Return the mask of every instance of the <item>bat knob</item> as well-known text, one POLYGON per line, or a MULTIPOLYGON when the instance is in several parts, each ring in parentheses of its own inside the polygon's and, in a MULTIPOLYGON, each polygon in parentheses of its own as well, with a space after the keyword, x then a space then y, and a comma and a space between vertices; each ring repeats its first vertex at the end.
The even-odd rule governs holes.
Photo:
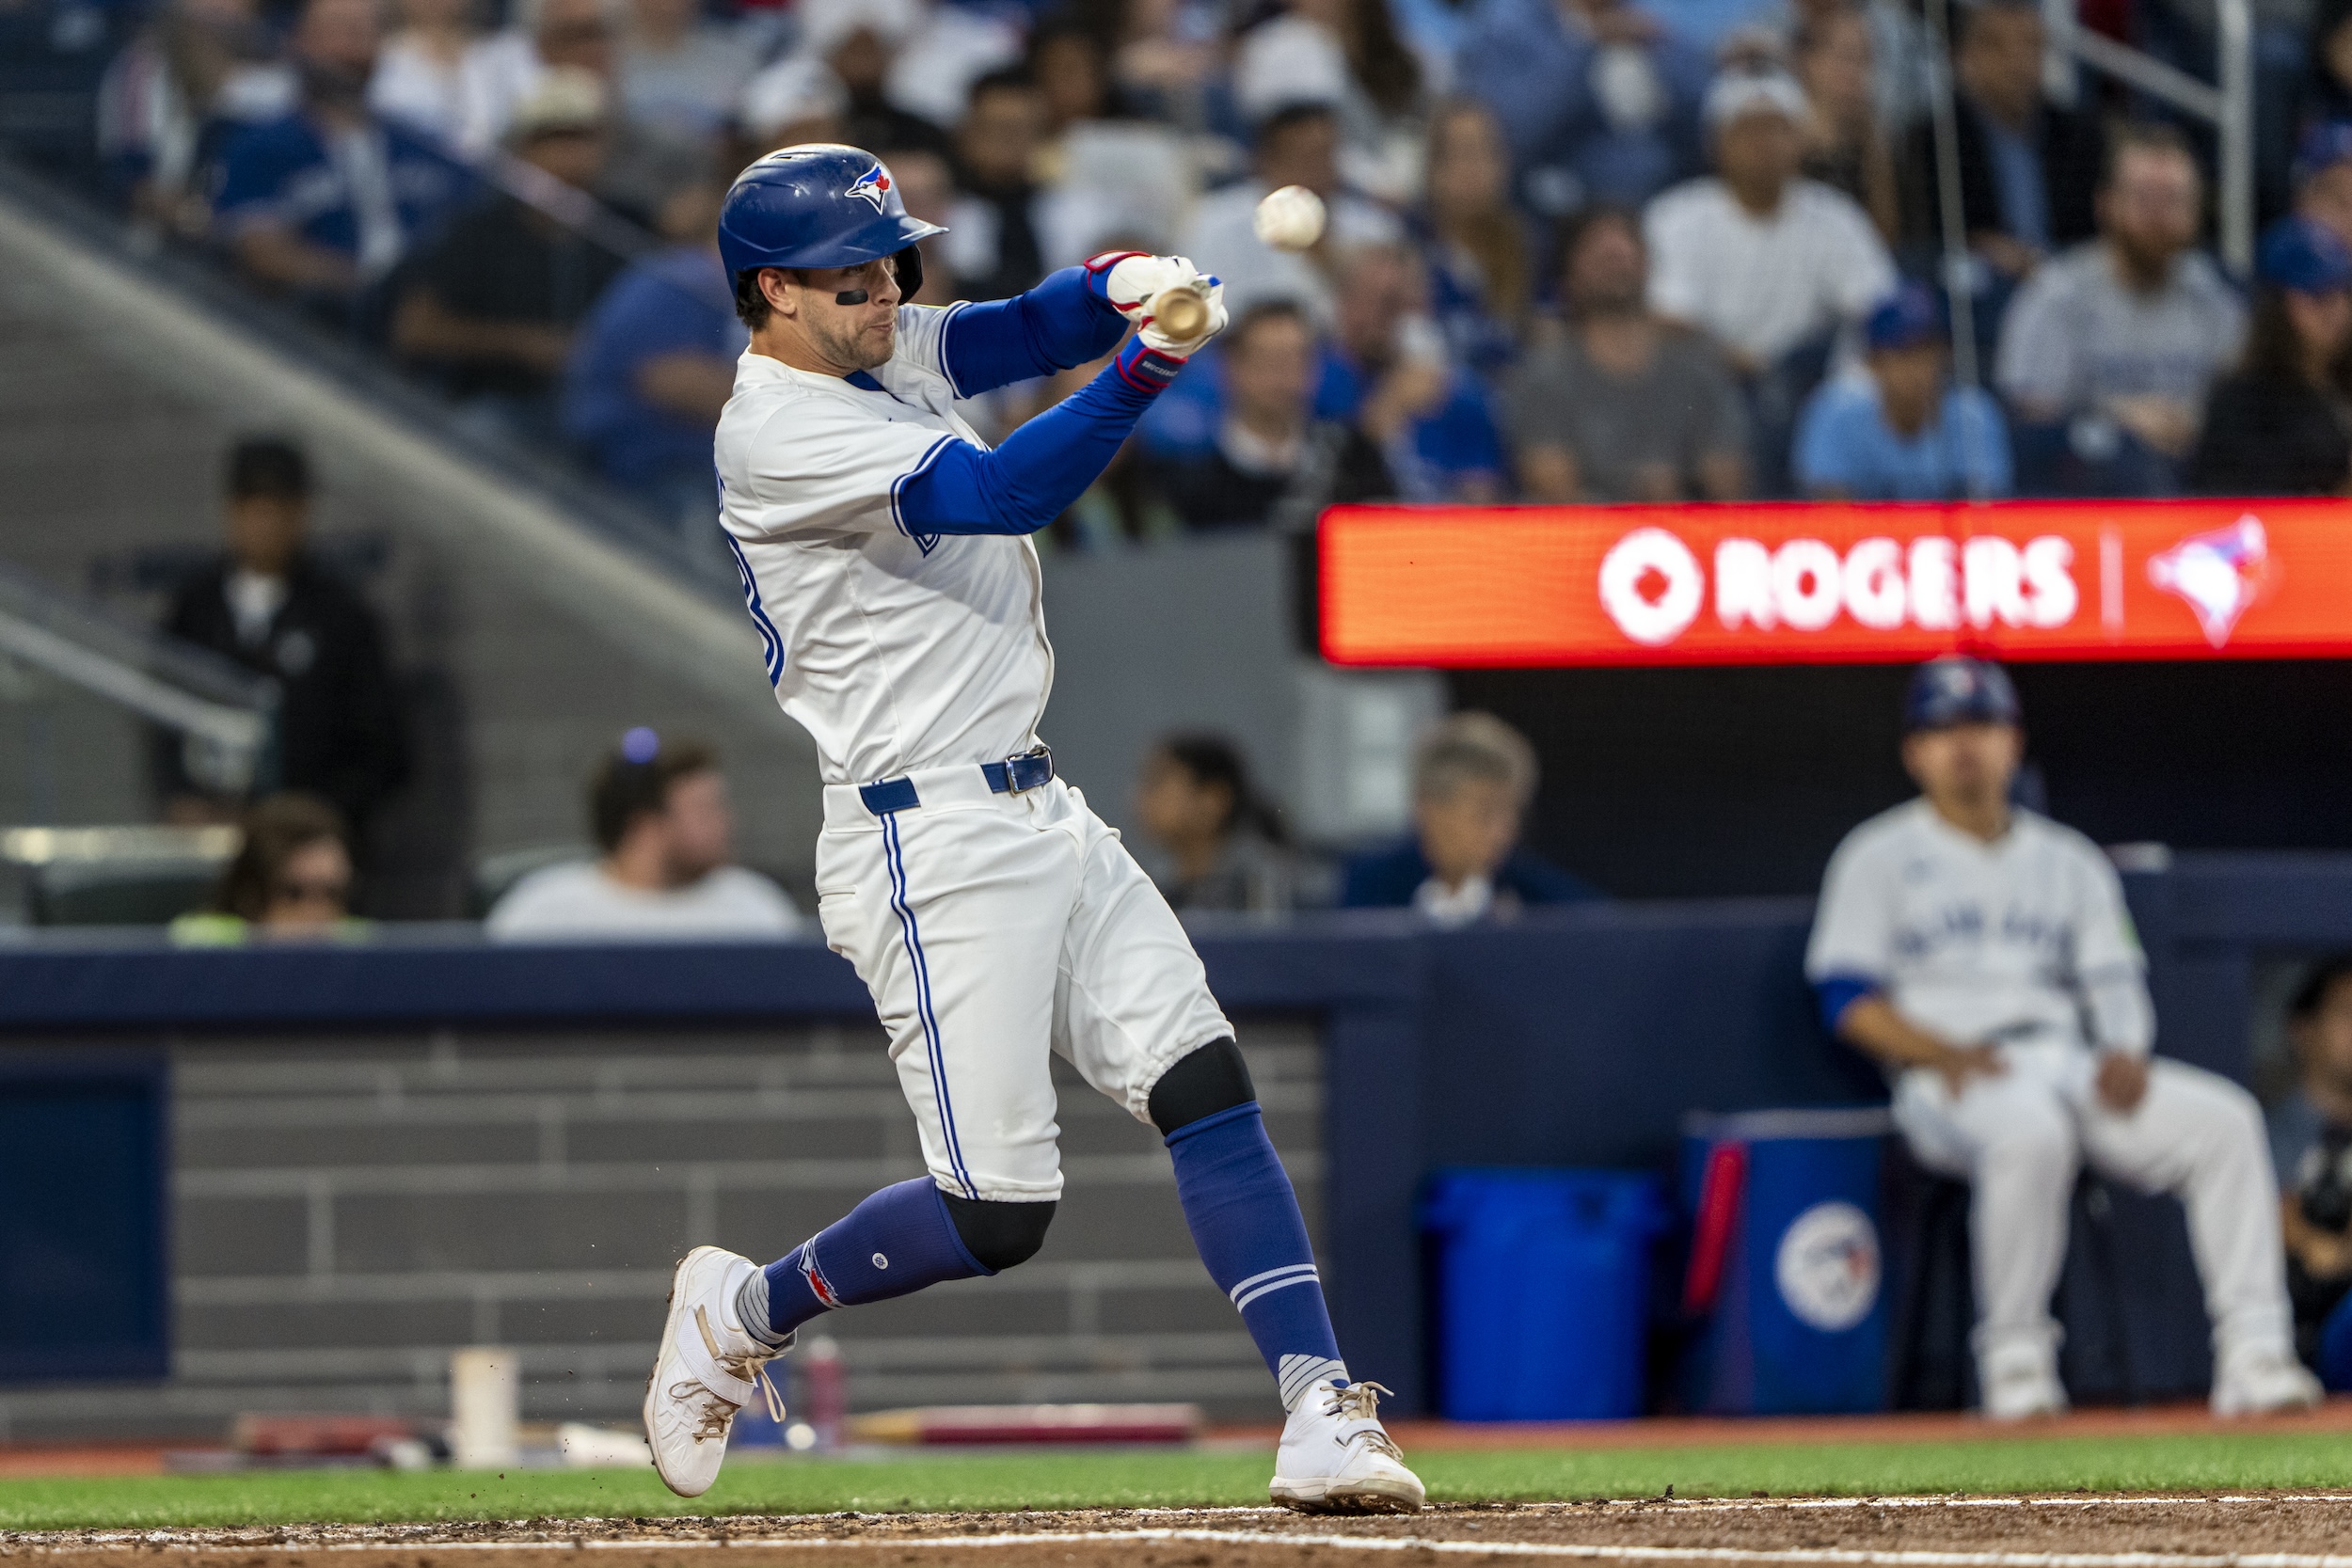
POLYGON ((1187 343, 1204 337, 1209 329, 1210 310, 1208 301, 1200 291, 1189 285, 1178 285, 1163 291, 1152 300, 1150 311, 1155 330, 1172 343, 1187 343))

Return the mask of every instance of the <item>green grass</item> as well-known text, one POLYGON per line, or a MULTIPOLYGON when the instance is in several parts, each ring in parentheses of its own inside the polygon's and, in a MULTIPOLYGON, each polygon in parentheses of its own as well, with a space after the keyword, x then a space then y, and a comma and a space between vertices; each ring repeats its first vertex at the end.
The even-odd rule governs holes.
MULTIPOLYGON (((884 1462, 814 1462, 733 1465, 709 1496, 691 1506, 671 1496, 646 1472, 409 1473, 350 1471, 0 1481, 0 1529, 91 1526, 252 1525, 319 1521, 416 1521, 703 1513, 1041 1508, 1263 1502, 1268 1458, 1238 1453, 1077 1453, 926 1454, 884 1462)), ((2162 1436, 2003 1438, 1935 1443, 1737 1446, 1676 1449, 1424 1451, 1414 1460, 1436 1498, 1456 1500, 1656 1496, 1671 1483, 1678 1496, 2134 1490, 2337 1487, 2352 1484, 2352 1435, 2296 1433, 2194 1433, 2162 1436)))

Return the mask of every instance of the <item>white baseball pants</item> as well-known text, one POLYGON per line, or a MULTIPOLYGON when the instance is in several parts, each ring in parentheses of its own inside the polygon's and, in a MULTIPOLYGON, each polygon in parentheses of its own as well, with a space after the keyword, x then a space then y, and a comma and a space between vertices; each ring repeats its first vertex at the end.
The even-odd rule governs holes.
POLYGON ((2213 1330, 2217 1364, 2232 1354, 2292 1353, 2292 1315, 2285 1291, 2276 1186, 2259 1106, 2249 1093, 2225 1078, 2182 1063, 2154 1059, 2145 1098, 2130 1115, 2118 1115, 2098 1100, 2093 1084, 2096 1063, 2090 1052, 2067 1043, 2004 1046, 2009 1071, 1999 1078, 1972 1078, 1956 1102, 1941 1074, 1917 1068, 1903 1073, 1894 1096, 1894 1117, 1923 1165, 1973 1182, 1972 1244, 1979 1313, 1976 1346, 1980 1368, 2010 1365, 2028 1355, 2050 1367, 2059 1333, 2048 1309, 2065 1253, 2070 1199, 2079 1164, 2143 1191, 2170 1193, 2182 1198, 2213 1330))
POLYGON ((1057 780, 1021 794, 992 794, 978 766, 922 769, 909 775, 921 804, 878 816, 854 786, 829 786, 816 867, 819 915, 830 947, 850 959, 874 998, 931 1176, 945 1192, 992 1201, 1056 1199, 1062 1188, 1049 1050, 1068 1059, 1090 1085, 1148 1123, 1148 1096, 1161 1075, 1181 1056, 1233 1032, 1207 988, 1203 967, 1163 895, 1076 790, 1057 780))

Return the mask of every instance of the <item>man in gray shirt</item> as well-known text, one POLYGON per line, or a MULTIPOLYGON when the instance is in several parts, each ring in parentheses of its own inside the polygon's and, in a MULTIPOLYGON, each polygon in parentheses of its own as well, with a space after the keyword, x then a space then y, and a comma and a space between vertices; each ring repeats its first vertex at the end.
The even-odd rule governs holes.
POLYGON ((1996 373, 1999 388, 2024 423, 2064 427, 2072 454, 2091 466, 2128 456, 2134 444, 2148 459, 2134 488, 2169 489, 2176 464, 2193 449, 2208 385, 2236 357, 2244 333, 2245 308, 2209 257, 2195 248, 2202 214, 2200 172, 2185 142, 2168 126, 2139 126, 2118 131, 2097 200, 2100 237, 2065 252, 2037 271, 2014 301, 2002 326, 1996 373))
POLYGON ((1629 214, 1597 208, 1568 234, 1562 251, 1562 296, 1569 321, 1565 340, 1525 359, 1508 389, 1509 436, 1522 489, 1530 499, 1553 503, 1736 499, 1748 492, 1747 423, 1741 400, 1721 353, 1706 338, 1653 314, 1645 303, 1646 258, 1642 233, 1629 214))

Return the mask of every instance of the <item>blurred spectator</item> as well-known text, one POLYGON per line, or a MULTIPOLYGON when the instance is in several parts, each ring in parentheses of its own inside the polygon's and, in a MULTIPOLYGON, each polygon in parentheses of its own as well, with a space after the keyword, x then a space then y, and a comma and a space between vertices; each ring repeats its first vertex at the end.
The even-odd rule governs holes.
POLYGON ((1226 305, 1236 317, 1259 303, 1283 298, 1299 303, 1318 327, 1332 322, 1333 296, 1320 259, 1350 246, 1395 243, 1403 231, 1391 213, 1343 184, 1337 159, 1339 134, 1335 113, 1327 105, 1307 103, 1278 110, 1257 126, 1252 177, 1211 193, 1196 206, 1179 248, 1211 267, 1224 279, 1226 305), (1305 254, 1275 249, 1256 238, 1252 223, 1257 203, 1271 190, 1292 184, 1303 185, 1322 198, 1327 214, 1326 231, 1316 251, 1305 254))
POLYGON ((1154 481, 1187 529, 1206 531, 1273 526, 1304 528, 1328 503, 1391 499, 1396 493, 1379 449, 1354 424, 1317 420, 1313 413, 1315 350, 1313 329, 1297 305, 1278 299, 1253 308, 1238 316, 1223 334, 1217 361, 1223 381, 1223 411, 1211 448, 1155 464, 1154 481))
POLYGON ((1591 208, 1567 229, 1561 249, 1561 294, 1567 328, 1563 341, 1528 356, 1504 399, 1520 484, 1530 500, 1556 503, 1737 499, 1746 494, 1748 434, 1744 407, 1723 356, 1708 339, 1651 313, 1645 303, 1646 258, 1638 224, 1623 208, 1591 208))
POLYGON ((1880 106, 1874 93, 1873 39, 1867 13, 1857 7, 1845 6, 1819 10, 1800 24, 1793 41, 1794 71, 1813 111, 1806 124, 1803 174, 1851 198, 1868 214, 1883 238, 1891 244, 1899 232, 1900 211, 1895 158, 1881 126, 1880 106))
POLYGON ((618 64, 619 101, 628 118, 683 138, 706 142, 721 132, 760 59, 751 38, 707 18, 699 0, 628 0, 618 64))
POLYGON ((1707 331, 1724 351, 1740 380, 1750 417, 1752 483, 1763 495, 1777 496, 1789 490, 1788 456, 1795 414, 1829 365, 1839 332, 1890 293, 1896 280, 1892 261, 1868 218, 1848 196, 1798 175, 1808 107, 1801 88, 1784 73, 1726 73, 1710 87, 1706 104, 1720 174, 1686 182, 1655 199, 1645 217, 1650 257, 1649 299, 1654 310, 1707 331))
POLYGON ((386 277, 416 241, 440 220, 469 186, 468 176, 449 156, 416 134, 382 119, 368 107, 365 96, 380 41, 373 0, 306 0, 290 43, 301 82, 301 102, 294 113, 242 131, 225 149, 215 210, 217 229, 246 275, 260 283, 322 302, 346 304, 386 277))
POLYGON ((1639 205, 1668 185, 1698 171, 1701 161, 1700 111, 1710 71, 1707 55, 1629 0, 1486 0, 1475 13, 1454 78, 1490 103, 1507 134, 1523 199, 1537 213, 1557 216, 1595 201, 1639 205))
MULTIPOLYGON (((398 355, 441 374, 446 390, 503 429, 541 437, 555 434, 550 390, 569 351, 573 330, 623 264, 613 253, 505 191, 494 191, 462 213, 403 272, 404 290, 391 320, 391 343, 398 355)), ((585 71, 566 68, 548 72, 517 113, 508 138, 517 159, 582 195, 595 184, 605 154, 606 107, 604 84, 585 71)))
MULTIPOLYGON (((1862 18, 1868 37, 1869 89, 1881 135, 1898 145, 1909 128, 1925 117, 1929 98, 1931 52, 1918 8, 1900 0, 1791 0, 1768 25, 1777 37, 1778 54, 1794 62, 1803 58, 1808 35, 1819 35, 1850 10, 1862 18)), ((1719 59, 1737 56, 1740 39, 1725 39, 1717 45, 1719 59)), ((1698 29, 1687 21, 1682 24, 1695 35, 1698 29)), ((1754 37, 1754 23, 1741 32, 1754 37)))
POLYGON ((655 939, 787 936, 800 931, 803 917, 785 893, 767 878, 733 863, 733 820, 726 787, 712 750, 693 741, 665 741, 649 728, 630 730, 591 780, 588 815, 602 859, 545 867, 523 878, 489 911, 485 928, 493 940, 655 939))
MULTIPOLYGON (((788 145, 844 141, 850 103, 847 89, 824 62, 804 53, 784 56, 762 70, 746 85, 738 107, 737 128, 746 146, 740 149, 745 163, 788 145)), ((890 159, 895 177, 899 172, 900 160, 890 159)))
POLYGON ((1342 903, 1345 907, 1411 907, 1439 926, 1461 926, 1490 915, 1509 916, 1523 906, 1577 902, 1604 896, 1591 885, 1517 846, 1538 779, 1534 749, 1515 729, 1490 715, 1465 711, 1449 717, 1419 747, 1414 763, 1414 834, 1399 845, 1355 857, 1343 867, 1342 903))
POLYGON ((954 202, 942 247, 970 299, 1005 299, 1034 285, 1045 273, 1039 230, 1039 191, 1032 179, 1032 166, 1044 122, 1043 98, 1024 71, 1008 70, 988 73, 973 84, 968 107, 955 139, 955 167, 961 197, 954 202))
POLYGON ((1387 0, 1283 0, 1277 13, 1245 32, 1237 46, 1232 75, 1234 102, 1252 124, 1283 108, 1312 102, 1333 109, 1340 133, 1340 166, 1343 179, 1377 198, 1399 201, 1419 185, 1419 145, 1412 119, 1421 96, 1421 69, 1398 37, 1387 0))
POLYGON ((294 108, 296 79, 288 65, 272 57, 272 41, 258 19, 253 0, 169 0, 109 66, 100 85, 97 111, 99 151, 107 174, 127 196, 135 217, 188 238, 201 237, 211 218, 204 182, 223 142, 239 128, 278 119, 294 108))
POLYGON ((1166 856, 1168 866, 1158 885, 1172 909, 1277 914, 1294 907, 1297 871, 1279 814, 1255 793, 1243 754, 1231 739, 1219 735, 1184 733, 1165 736, 1145 759, 1134 799, 1134 815, 1145 837, 1166 856))
POLYGON ((732 391, 737 362, 748 342, 715 241, 723 188, 707 182, 681 194, 669 212, 670 247, 631 264, 602 295, 579 328, 566 370, 561 415, 565 433, 608 478, 632 492, 691 539, 708 535, 716 523, 717 493, 710 444, 720 412, 732 391))
POLYGON ((849 98, 842 140, 873 150, 916 148, 946 155, 949 140, 942 126, 892 102, 889 89, 894 64, 924 21, 925 8, 920 0, 803 0, 797 9, 802 29, 799 54, 825 64, 843 85, 849 98))
POLYGON ((2002 325, 1996 381, 2021 421, 2042 427, 2037 444, 2056 453, 2049 484, 2076 494, 2163 494, 2178 488, 2178 465, 2190 454, 2209 384, 2237 356, 2244 330, 2244 308, 2211 259, 2195 249, 2201 214, 2201 179, 2185 142, 2168 125, 2120 129, 2098 198, 2099 240, 2076 246, 2040 267, 2018 293, 2002 325))
POLYGON ((2352 253, 2332 230, 2311 217, 2290 216, 2274 225, 2263 239, 2258 257, 2258 289, 2242 359, 2236 370, 2215 384, 2205 408, 2199 443, 2187 475, 2190 490, 2217 495, 2333 495, 2352 491, 2352 435, 2347 435, 2344 359, 2352 326, 2352 253))
POLYGON ((2114 865, 2088 838, 2011 803, 2024 744, 2015 692, 2004 671, 1981 660, 1947 657, 1920 667, 1905 694, 1902 759, 1921 795, 1861 824, 1830 858, 1804 964, 1825 1022, 1838 1037, 1881 1063, 1893 1080, 1893 1117, 1923 1166, 1968 1182, 1978 1323, 1972 1338, 1985 1415, 2011 1420, 2063 1412, 2051 1300, 2065 1255, 2068 1212, 2078 1167, 2183 1199, 2216 1349, 2211 1407, 2223 1417, 2313 1406, 2321 1390, 2295 1362, 2276 1226, 2279 1199, 2252 1096, 2219 1074, 2150 1054, 2156 1025, 2142 957, 2114 865))
POLYGON ((497 140, 495 126, 511 96, 507 84, 515 69, 512 44, 483 35, 477 24, 475 0, 395 0, 396 25, 380 51, 368 89, 368 101, 374 111, 468 156, 477 155, 497 140))
POLYGON ((1948 326, 1935 295, 1922 285, 1908 282, 1868 317, 1866 329, 1867 355, 1864 372, 1830 380, 1815 391, 1800 420, 1795 459, 1796 474, 1805 494, 1819 499, 1917 500, 1997 498, 2009 494, 2013 481, 2006 429, 1996 402, 1980 388, 1953 386, 1949 376, 1948 326))
MULTIPOLYGON (((2042 68, 2047 37, 2037 0, 1986 0, 1954 10, 1957 131, 1963 220, 1971 247, 2006 277, 2022 278, 2048 255, 2091 238, 2095 228, 2094 201, 2104 153, 2104 129, 2094 111, 2063 107, 2044 97, 2042 68)), ((1943 242, 1932 125, 1915 127, 1905 153, 1904 228, 1905 234, 1931 250, 1943 242)))
POLYGON ((2352 247, 2352 121, 2334 121, 2313 127, 2304 137, 2294 166, 2295 212, 2325 224, 2352 247))
POLYGON ((2286 1026, 2297 1073, 2294 1089, 2268 1112, 2267 1127, 2275 1170, 2282 1193, 2281 1222, 2299 1355, 2331 1391, 2352 1391, 2352 955, 2337 955, 2315 966, 2289 1004, 2286 1026))
POLYGON ((683 189, 711 176, 710 149, 701 140, 633 116, 618 95, 613 25, 605 0, 538 0, 532 48, 534 57, 498 124, 497 134, 502 135, 513 109, 528 97, 542 72, 574 68, 596 75, 606 87, 608 107, 607 150, 595 195, 644 227, 659 228, 665 205, 683 189))
POLYGON ((2306 50, 2309 64, 2297 114, 2297 123, 2307 129, 2332 121, 2352 120, 2352 0, 2319 0, 2311 11, 2306 50))
POLYGON ((1112 41, 1112 77, 1121 99, 1132 113, 1195 132, 1205 128, 1205 94, 1220 62, 1214 10, 1187 0, 1125 0, 1112 8, 1120 22, 1112 41))
MULTIPOLYGON (((955 186, 947 162, 937 153, 915 148, 872 149, 886 164, 909 214, 926 222, 946 226, 954 214, 955 186)), ((947 256, 948 237, 942 233, 919 243, 925 260, 924 287, 908 302, 943 306, 970 297, 947 256)))
POLYGON ((1177 223, 1197 197, 1199 155, 1175 126, 1132 118, 1112 118, 1121 111, 1104 44, 1095 27, 1066 20, 1043 24, 1031 35, 1028 70, 1044 107, 1043 132, 1032 163, 1033 175, 1046 195, 1038 216, 1042 261, 1048 268, 1078 262, 1105 249, 1133 248, 1154 253, 1174 249, 1177 223))
POLYGON ((1425 196, 1414 228, 1428 276, 1434 311, 1456 361, 1485 375, 1499 372, 1515 356, 1529 308, 1534 264, 1524 218, 1512 202, 1509 154, 1494 114, 1476 99, 1459 98, 1442 103, 1431 116, 1427 135, 1425 196))
POLYGON ((1412 253, 1400 246, 1366 246, 1343 254, 1336 269, 1338 326, 1324 355, 1314 405, 1318 419, 1353 423, 1379 448, 1403 499, 1486 504, 1502 499, 1507 469, 1502 443, 1480 383, 1452 363, 1442 337, 1427 314, 1426 289, 1412 253))
POLYGON ((1041 139, 1044 149, 1050 150, 1076 127, 1110 117, 1114 92, 1107 55, 1095 29, 1070 19, 1041 22, 1028 40, 1026 72, 1040 92, 1043 118, 1041 139))
POLYGON ((206 911, 176 919, 170 927, 173 941, 191 945, 232 945, 252 938, 305 938, 356 934, 364 925, 349 918, 355 874, 343 822, 331 805, 313 796, 291 792, 269 796, 247 810, 241 818, 242 841, 206 911))
POLYGON ((1755 377, 1807 344, 1820 345, 1846 322, 1856 320, 1893 289, 1894 266, 1868 219, 1851 198, 1798 174, 1809 109, 1802 88, 1784 73, 1724 75, 1708 92, 1706 107, 1720 173, 1680 184, 1650 204, 1644 222, 1650 255, 1649 301, 1655 310, 1705 330, 1724 347, 1739 372, 1755 377))
MULTIPOLYGON (((314 794, 332 803, 358 844, 379 802, 406 777, 408 750, 377 617, 360 596, 316 563, 305 550, 312 487, 303 451, 279 437, 240 439, 228 452, 225 511, 226 556, 181 585, 162 625, 167 633, 278 681, 278 781, 284 788, 314 794)), ((176 745, 162 754, 160 773, 167 815, 174 821, 217 820, 231 804, 209 797, 192 779, 176 745)))

